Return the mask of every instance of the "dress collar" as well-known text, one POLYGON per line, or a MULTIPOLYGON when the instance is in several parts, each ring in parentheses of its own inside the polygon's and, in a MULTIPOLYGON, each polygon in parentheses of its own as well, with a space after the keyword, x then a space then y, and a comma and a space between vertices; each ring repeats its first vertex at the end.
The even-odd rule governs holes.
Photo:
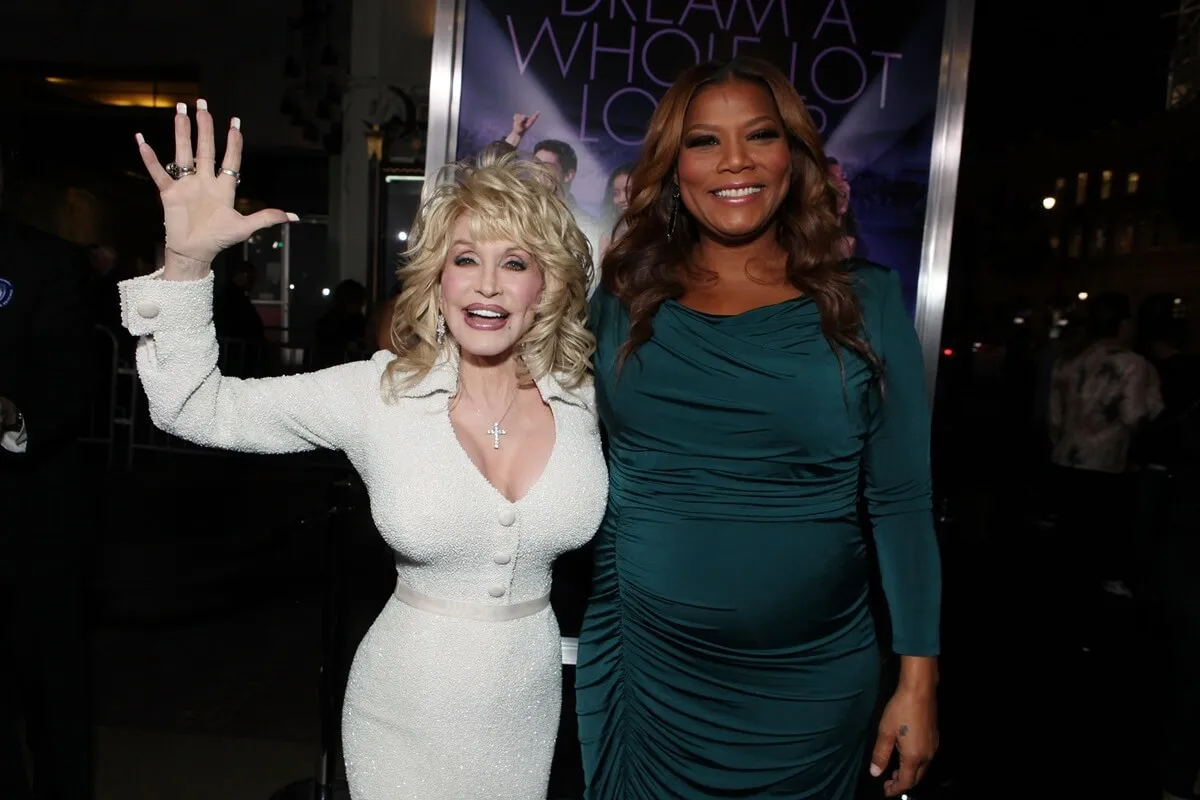
MULTIPOLYGON (((396 392, 398 397, 415 398, 431 396, 437 394, 452 394, 457 390, 459 355, 458 349, 453 346, 446 346, 436 362, 421 380, 396 392)), ((585 409, 589 408, 582 397, 563 386, 553 374, 549 373, 534 381, 544 401, 556 400, 585 409)))

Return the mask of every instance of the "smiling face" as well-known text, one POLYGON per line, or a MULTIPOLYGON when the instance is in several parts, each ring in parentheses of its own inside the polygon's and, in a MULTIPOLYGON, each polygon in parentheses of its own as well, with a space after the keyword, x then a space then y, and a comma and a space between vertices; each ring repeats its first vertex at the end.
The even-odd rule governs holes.
POLYGON ((612 181, 613 203, 616 208, 622 212, 626 210, 629 204, 630 173, 623 173, 614 177, 612 181))
POLYGON ((455 223, 441 277, 441 308, 448 330, 457 342, 463 355, 491 361, 509 356, 534 323, 538 304, 544 285, 543 273, 532 254, 510 241, 475 241, 472 235, 471 216, 464 214, 455 223))
POLYGON ((755 238, 768 228, 789 190, 792 170, 792 157, 778 110, 768 89, 760 85, 735 79, 709 86, 697 92, 688 107, 683 126, 683 137, 676 172, 682 202, 696 220, 702 232, 722 240, 739 241, 755 238))

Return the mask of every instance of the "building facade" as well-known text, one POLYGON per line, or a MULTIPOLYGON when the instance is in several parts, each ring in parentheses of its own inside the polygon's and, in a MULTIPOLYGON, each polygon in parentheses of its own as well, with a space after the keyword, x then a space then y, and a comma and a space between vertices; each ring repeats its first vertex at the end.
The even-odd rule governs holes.
POLYGON ((1182 298, 1200 297, 1200 211, 1195 187, 1200 179, 1200 103, 1184 109, 1168 112, 1135 128, 1102 130, 1083 142, 1041 144, 1019 149, 989 163, 965 162, 960 189, 960 204, 954 270, 960 302, 975 310, 959 327, 974 327, 986 335, 1018 318, 1039 315, 1106 290, 1128 294, 1134 302, 1158 292, 1175 292, 1182 298))

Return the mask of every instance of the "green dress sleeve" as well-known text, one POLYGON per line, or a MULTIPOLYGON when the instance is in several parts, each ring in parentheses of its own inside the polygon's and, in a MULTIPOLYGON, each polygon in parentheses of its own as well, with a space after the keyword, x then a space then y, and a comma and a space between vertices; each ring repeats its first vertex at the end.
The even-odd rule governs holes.
POLYGON ((897 274, 875 268, 866 281, 868 290, 863 305, 871 343, 883 365, 882 390, 873 398, 864 459, 866 505, 872 523, 884 591, 892 622, 893 650, 900 655, 935 656, 940 650, 941 565, 939 549, 933 523, 930 455, 931 417, 920 346, 915 329, 905 310, 897 274))

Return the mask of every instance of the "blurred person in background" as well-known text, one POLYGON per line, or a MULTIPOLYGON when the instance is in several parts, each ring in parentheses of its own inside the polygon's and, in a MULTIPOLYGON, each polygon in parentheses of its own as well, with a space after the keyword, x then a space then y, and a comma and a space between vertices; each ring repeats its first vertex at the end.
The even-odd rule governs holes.
MULTIPOLYGON (((85 608, 85 568, 89 561, 84 509, 86 505, 78 438, 86 423, 91 395, 86 343, 90 334, 84 286, 89 268, 84 251, 5 216, 0 205, 0 560, 0 777, 0 798, 7 800, 78 800, 92 797, 91 674, 85 608), (28 774, 20 733, 22 719, 33 772, 28 774)), ((5 151, 0 141, 0 199, 4 189, 5 151)))
POLYGON ((1098 633, 1097 616, 1102 590, 1125 597, 1130 594, 1132 542, 1131 538, 1133 491, 1130 455, 1135 436, 1163 410, 1158 374, 1151 363, 1132 349, 1134 327, 1130 301, 1125 295, 1107 293, 1092 298, 1085 307, 1085 334, 1076 348, 1064 353, 1054 365, 1047 422, 1059 490, 1061 527, 1069 545, 1071 563, 1065 565, 1070 571, 1078 623, 1085 641, 1098 633))

